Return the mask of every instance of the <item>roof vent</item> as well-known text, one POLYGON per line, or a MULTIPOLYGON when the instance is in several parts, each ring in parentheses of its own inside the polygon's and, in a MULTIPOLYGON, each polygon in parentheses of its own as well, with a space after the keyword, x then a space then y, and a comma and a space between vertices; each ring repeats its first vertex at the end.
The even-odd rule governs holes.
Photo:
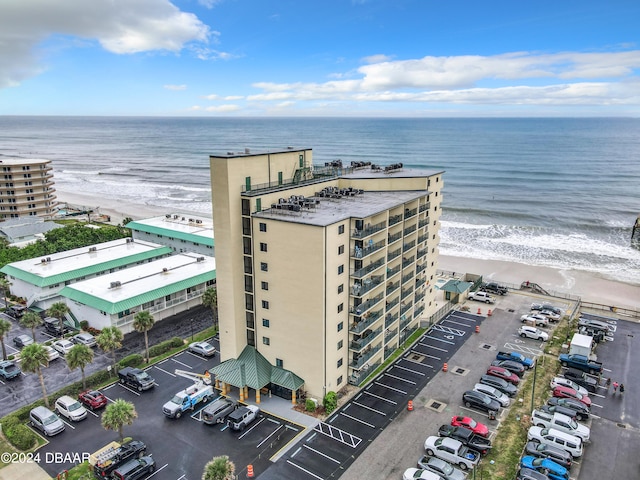
POLYGON ((203 223, 202 220, 196 219, 196 224, 201 224, 203 223))
POLYGON ((199 262, 203 262, 205 259, 205 257, 203 256, 199 256, 201 257, 197 257, 196 261, 199 262))
POLYGON ((168 273, 168 268, 164 267, 162 270, 162 273, 168 273))
POLYGON ((126 243, 131 243, 133 242, 133 238, 126 238, 126 243))
POLYGON ((46 261, 47 263, 51 262, 51 257, 46 257, 46 261))
POLYGON ((173 215, 173 219, 178 219, 179 217, 179 215, 175 214, 173 215))
POLYGON ((193 218, 189 218, 189 220, 188 220, 191 224, 192 222, 193 224, 194 220, 193 218))
POLYGON ((169 214, 165 214, 165 218, 168 219, 172 218, 171 217, 171 215, 169 214))
POLYGON ((97 251, 97 247, 93 246, 89 248, 89 252, 95 252, 97 251))
POLYGON ((45 264, 47 263, 47 259, 45 258, 41 258, 41 264, 45 264))
POLYGON ((115 281, 110 283, 110 287, 109 288, 113 289, 121 286, 121 282, 119 281, 115 281))

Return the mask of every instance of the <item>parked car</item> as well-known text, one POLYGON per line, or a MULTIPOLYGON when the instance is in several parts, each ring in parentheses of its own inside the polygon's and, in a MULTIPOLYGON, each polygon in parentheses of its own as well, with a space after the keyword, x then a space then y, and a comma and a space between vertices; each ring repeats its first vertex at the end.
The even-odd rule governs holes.
POLYGON ((495 400, 504 408, 508 407, 511 403, 509 397, 505 394, 499 390, 491 386, 480 383, 474 385, 474 390, 482 393, 490 397, 495 400))
POLYGON ((480 377, 479 383, 491 386, 499 390, 504 393, 510 397, 514 397, 517 392, 517 387, 503 379, 490 375, 485 374, 480 377))
POLYGON ((568 469, 571 467, 573 459, 571 455, 566 451, 548 444, 530 441, 525 445, 525 454, 534 456, 540 458, 548 458, 568 469))
POLYGON ((564 377, 568 379, 585 388, 589 393, 593 393, 597 391, 599 383, 596 377, 591 376, 584 372, 580 370, 569 368, 563 374, 564 377))
POLYGON ((569 408, 563 406, 553 405, 554 406, 548 405, 543 405, 537 408, 537 409, 542 411, 548 414, 552 415, 555 413, 560 413, 569 417, 573 419, 577 419, 576 411, 569 408))
POLYGON ((524 456, 521 460, 521 467, 537 471, 546 475, 552 480, 569 480, 569 473, 566 468, 547 458, 538 458, 531 456, 524 456))
POLYGON ((46 436, 50 436, 58 434, 65 430, 65 425, 55 413, 43 406, 39 406, 32 409, 29 416, 31 426, 40 431, 46 436))
POLYGON ((19 378, 21 375, 21 370, 14 362, 9 360, 0 361, 0 375, 6 380, 10 380, 15 378, 19 378))
POLYGON ((130 460, 113 471, 112 477, 118 480, 137 480, 145 477, 145 478, 155 470, 155 462, 151 456, 144 456, 143 457, 130 460))
POLYGON ((528 431, 527 436, 528 441, 532 441, 541 443, 545 443, 562 449, 571 454, 574 459, 583 455, 583 445, 581 439, 570 434, 551 428, 543 428, 536 426, 531 426, 528 431))
POLYGON ((611 334, 615 333, 617 328, 616 326, 606 322, 598 320, 585 317, 579 317, 578 327, 586 327, 590 328, 594 330, 602 330, 607 332, 611 334))
POLYGON ((589 407, 591 406, 591 400, 589 396, 580 394, 580 393, 572 388, 560 386, 553 388, 552 395, 558 398, 572 398, 578 400, 586 406, 589 407))
POLYGON ((71 341, 76 344, 82 344, 90 347, 94 347, 97 345, 95 337, 91 333, 83 332, 71 337, 71 341))
POLYGON ((494 376, 502 379, 516 386, 519 384, 520 380, 518 376, 510 371, 504 368, 495 366, 490 366, 486 372, 487 375, 494 376))
POLYGON ((575 390, 582 395, 588 395, 589 392, 583 387, 579 385, 571 380, 564 377, 555 377, 551 380, 550 385, 552 389, 558 386, 562 386, 574 389, 575 390))
POLYGON ((50 362, 59 358, 60 358, 60 355, 58 351, 57 351, 52 347, 48 345, 43 345, 43 348, 46 350, 49 362, 50 362))
POLYGON ((531 419, 531 423, 537 426, 545 428, 553 428, 570 434, 579 437, 584 443, 590 440, 590 429, 584 425, 578 423, 572 417, 559 413, 553 413, 551 414, 544 411, 536 409, 532 411, 531 419))
POLYGON ((480 288, 480 290, 498 295, 504 295, 508 294, 508 288, 499 284, 495 282, 488 282, 490 283, 483 284, 480 288))
POLYGON ((459 441, 464 445, 469 447, 483 454, 487 454, 492 445, 490 440, 487 438, 474 433, 469 429, 462 427, 457 427, 449 425, 442 425, 438 431, 438 435, 442 437, 448 437, 453 438, 459 441))
POLYGON ((552 397, 547 400, 547 404, 550 406, 559 406, 563 407, 568 408, 575 411, 575 415, 578 420, 585 420, 589 418, 590 412, 590 408, 578 400, 571 398, 564 398, 552 397))
POLYGON ((202 410, 202 419, 205 424, 209 424, 224 423, 227 416, 237 408, 236 402, 231 399, 224 397, 219 397, 210 403, 206 408, 202 410))
POLYGON ((14 319, 18 319, 22 317, 26 311, 27 310, 25 306, 21 305, 11 305, 6 309, 6 313, 13 317, 14 319))
POLYGON ((495 299, 490 295, 486 292, 481 291, 477 291, 470 294, 469 293, 468 299, 469 299, 482 302, 489 304, 491 304, 495 303, 495 299))
POLYGON ((54 349, 64 356, 65 355, 69 352, 74 345, 71 341, 65 339, 62 339, 55 341, 52 345, 54 349))
POLYGON ((535 327, 524 325, 518 329, 518 333, 521 337, 526 338, 531 338, 537 340, 543 341, 548 341, 549 337, 548 333, 541 330, 535 327))
POLYGON ((63 322, 63 328, 61 332, 60 327, 60 320, 56 318, 50 317, 46 317, 44 320, 44 327, 47 333, 54 336, 60 336, 71 331, 71 329, 68 325, 63 322))
POLYGON ((87 407, 92 410, 100 408, 107 405, 108 401, 105 395, 99 391, 95 390, 86 390, 88 391, 81 392, 78 397, 79 401, 87 407))
POLYGON ((547 304, 545 303, 541 304, 537 303, 533 303, 531 306, 531 310, 533 311, 537 311, 548 310, 553 312, 558 315, 562 315, 563 311, 560 308, 553 305, 547 304))
POLYGON ((561 316, 553 311, 548 309, 543 309, 539 311, 539 314, 544 316, 548 318, 549 322, 557 322, 560 320, 561 316))
POLYGON ((521 322, 526 323, 531 323, 538 327, 544 327, 548 326, 549 322, 548 318, 542 315, 538 314, 526 314, 521 316, 521 322))
POLYGON ((207 342, 194 342, 189 345, 189 351, 196 354, 206 357, 210 357, 215 356, 216 350, 212 345, 207 342))
POLYGON ((466 428, 479 435, 485 438, 489 436, 489 430, 487 426, 481 423, 476 421, 472 417, 454 416, 451 421, 451 426, 460 426, 466 428))
POLYGON ((500 407, 500 403, 486 394, 473 390, 463 392, 462 400, 464 405, 468 408, 474 408, 486 412, 490 419, 494 419, 499 411, 500 407))
POLYGON ((537 471, 526 468, 520 468, 517 473, 516 480, 549 480, 549 477, 537 471))
POLYGON ((79 401, 67 395, 65 395, 57 399, 55 403, 55 410, 61 415, 72 421, 79 421, 85 419, 87 416, 87 410, 79 401))
POLYGON ((480 458, 480 454, 466 447, 460 442, 451 438, 447 438, 431 436, 426 439, 424 446, 427 454, 439 458, 459 467, 460 469, 465 470, 471 469, 478 464, 480 458))
POLYGON ((496 366, 504 368, 515 374, 519 377, 522 377, 524 374, 526 369, 525 366, 519 363, 512 360, 495 360, 491 362, 491 366, 496 366))
POLYGON ((466 476, 464 472, 441 459, 427 455, 423 455, 418 461, 417 464, 419 469, 426 470, 435 473, 445 480, 465 480, 466 476))
POLYGON ((33 343, 34 343, 33 339, 30 335, 22 334, 13 338, 13 342, 16 347, 21 349, 22 348, 33 343))
POLYGON ((442 477, 435 473, 423 469, 415 468, 408 468, 403 474, 403 480, 442 480, 442 477))

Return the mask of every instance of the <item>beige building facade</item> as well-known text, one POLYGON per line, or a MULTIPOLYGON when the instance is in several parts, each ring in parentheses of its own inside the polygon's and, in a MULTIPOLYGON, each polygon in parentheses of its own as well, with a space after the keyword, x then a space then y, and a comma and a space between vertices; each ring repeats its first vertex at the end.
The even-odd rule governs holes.
POLYGON ((57 212, 57 205, 52 168, 50 160, 5 157, 0 162, 1 178, 0 189, 0 219, 9 218, 17 218, 27 216, 35 216, 50 218, 57 212))
POLYGON ((304 388, 311 397, 322 398, 329 391, 338 391, 349 383, 357 384, 396 349, 435 309, 435 290, 433 282, 437 268, 440 208, 442 196, 442 171, 407 169, 400 164, 379 167, 361 163, 344 168, 339 161, 323 166, 313 166, 311 149, 286 148, 280 151, 265 153, 241 152, 210 156, 217 267, 221 360, 237 358, 247 345, 252 346, 273 365, 290 371, 304 380, 304 388))

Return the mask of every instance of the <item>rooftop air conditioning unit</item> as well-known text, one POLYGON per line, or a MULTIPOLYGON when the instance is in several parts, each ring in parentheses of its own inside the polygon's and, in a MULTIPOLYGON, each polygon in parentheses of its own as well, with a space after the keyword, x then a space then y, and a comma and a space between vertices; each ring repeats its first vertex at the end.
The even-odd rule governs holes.
POLYGON ((168 273, 168 268, 164 267, 162 270, 163 273, 168 273))
POLYGON ((133 239, 131 238, 126 238, 126 243, 132 243, 133 241, 133 239))
POLYGON ((169 214, 165 214, 165 218, 168 219, 172 218, 171 217, 171 215, 169 214))
POLYGON ((179 217, 179 215, 175 214, 173 215, 173 219, 178 219, 179 217))
POLYGON ((97 247, 94 246, 89 248, 89 252, 95 252, 97 251, 97 247))
POLYGON ((110 283, 110 288, 117 288, 121 286, 121 282, 119 281, 114 281, 110 283))
POLYGON ((47 263, 51 262, 51 257, 46 257, 46 261, 47 263))
POLYGON ((202 224, 202 220, 196 219, 196 223, 198 224, 202 224))
POLYGON ((185 219, 185 217, 181 217, 181 220, 184 221, 185 219))
POLYGON ((194 219, 193 218, 189 218, 189 222, 192 223, 194 222, 194 219))
POLYGON ((205 257, 203 256, 199 256, 201 257, 197 257, 196 261, 199 262, 201 262, 205 260, 205 257))

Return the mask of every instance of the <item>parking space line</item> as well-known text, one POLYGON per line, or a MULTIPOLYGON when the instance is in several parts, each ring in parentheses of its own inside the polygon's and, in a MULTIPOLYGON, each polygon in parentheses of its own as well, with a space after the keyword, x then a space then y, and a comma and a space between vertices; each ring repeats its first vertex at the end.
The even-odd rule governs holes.
MULTIPOLYGON (((369 395, 379 399, 387 402, 394 405, 397 405, 397 402, 390 400, 380 396, 364 390, 362 393, 363 394, 369 395)), ((355 398, 357 399, 361 396, 359 395, 355 398)))
POLYGON ((138 396, 140 396, 140 393, 130 388, 124 384, 122 383, 118 383, 119 386, 132 393, 138 396))
POLYGON ((66 421, 59 415, 58 414, 59 419, 66 425, 70 427, 71 429, 75 430, 75 427, 66 421))
POLYGON ((452 345, 456 344, 455 343, 455 342, 450 341, 442 339, 435 337, 428 336, 424 338, 426 338, 438 341, 452 345))
POLYGON ((171 360, 182 365, 191 369, 193 369, 193 367, 185 363, 179 361, 172 357, 171 360))
POLYGON ((342 464, 340 463, 342 462, 329 456, 305 444, 304 443, 303 447, 325 458, 338 464, 342 464))
POLYGON ((285 426, 282 424, 280 424, 276 429, 261 442, 256 446, 256 448, 260 448, 267 440, 275 434, 282 428, 285 426))
POLYGON ((441 360, 441 357, 438 357, 420 352, 412 349, 411 351, 410 349, 410 353, 414 353, 420 355, 437 360, 441 360))
POLYGON ((387 416, 387 414, 385 413, 368 406, 358 402, 354 401, 353 400, 352 404, 356 405, 371 411, 375 413, 379 414, 383 416, 387 416))
POLYGON ((100 416, 93 411, 89 409, 87 409, 87 412, 95 416, 95 417, 99 417, 100 416))
POLYGON ((481 412, 477 410, 471 409, 464 406, 460 406, 460 408, 468 411, 473 412, 479 415, 485 416, 485 417, 489 418, 488 414, 481 412))
POLYGON ((353 420, 375 429, 376 428, 375 426, 357 418, 347 414, 342 411, 341 410, 340 415, 342 415, 353 420))
MULTIPOLYGON (((419 342, 418 345, 424 346, 432 349, 441 351, 446 353, 450 353, 449 352, 448 350, 433 346, 430 345, 425 343, 419 342)), ((418 353, 420 353, 419 351, 418 353)))
POLYGON ((399 365, 396 364, 391 367, 393 368, 397 368, 403 370, 420 375, 424 376, 426 374, 421 372, 409 369, 410 368, 403 367, 399 365))
POLYGON ((404 395, 408 394, 407 393, 407 392, 390 386, 376 381, 374 383, 385 388, 395 391, 404 395))
POLYGON ((153 367, 155 368, 162 371, 163 372, 168 374, 173 377, 176 377, 176 375, 161 368, 156 365, 156 366, 153 367))
POLYGON ((386 372, 382 375, 388 376, 395 379, 400 380, 413 385, 416 385, 416 382, 411 381, 407 379, 402 378, 395 375, 390 374, 386 372))
POLYGON ((594 406, 600 408, 604 408, 604 406, 602 405, 596 404, 592 402, 591 406, 593 407, 594 406))
POLYGON ((237 438, 240 439, 241 439, 248 434, 265 420, 266 417, 262 417, 259 421, 255 423, 252 427, 247 430, 241 435, 237 438))
POLYGON ((443 323, 446 322, 466 327, 468 327, 477 322, 467 323, 457 321, 454 321, 450 319, 443 320, 443 323))
POLYGON ((303 467, 292 462, 291 460, 287 459, 287 463, 295 467, 319 480, 324 480, 324 478, 317 475, 304 468, 303 467))
POLYGON ((168 466, 168 463, 153 472, 152 474, 146 477, 147 480, 155 475, 162 470, 168 466))

